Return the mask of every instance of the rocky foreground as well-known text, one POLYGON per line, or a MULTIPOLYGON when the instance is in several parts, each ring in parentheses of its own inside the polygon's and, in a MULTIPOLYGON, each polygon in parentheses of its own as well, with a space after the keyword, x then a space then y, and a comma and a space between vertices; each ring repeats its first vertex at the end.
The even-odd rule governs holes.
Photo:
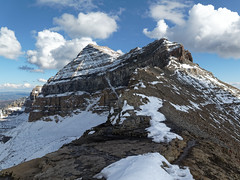
MULTIPOLYGON (((60 122, 57 115, 68 117, 73 113, 82 113, 86 111, 98 114, 107 114, 105 123, 86 131, 82 137, 64 146, 57 151, 46 155, 42 158, 34 159, 1 171, 1 179, 97 179, 96 174, 100 173, 103 168, 123 158, 135 155, 158 152, 162 155, 172 164, 176 164, 182 167, 188 167, 194 179, 240 179, 240 90, 218 80, 212 74, 193 63, 191 53, 185 50, 181 44, 172 43, 165 39, 161 39, 141 48, 136 48, 123 56, 107 48, 94 45, 89 45, 71 62, 45 84, 42 89, 42 93, 34 100, 29 117, 30 122, 35 123, 40 120, 60 122)), ((162 168, 167 169, 167 163, 162 168)))

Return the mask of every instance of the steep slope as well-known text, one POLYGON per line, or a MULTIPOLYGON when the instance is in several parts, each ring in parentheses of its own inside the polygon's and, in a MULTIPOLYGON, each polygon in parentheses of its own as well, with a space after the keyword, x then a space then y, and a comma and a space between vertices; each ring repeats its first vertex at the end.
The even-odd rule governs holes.
MULTIPOLYGON (((88 111, 81 111, 81 113, 72 114, 72 115, 64 118, 59 116, 49 117, 54 121, 46 121, 28 122, 29 115, 24 113, 19 116, 12 118, 5 119, 5 120, 0 122, 0 169, 4 169, 32 159, 41 157, 48 153, 58 150, 63 144, 69 143, 74 140, 82 136, 85 131, 93 127, 106 122, 107 118, 107 114, 103 114, 99 115, 88 111)), ((90 101, 89 106, 93 104, 95 103, 90 101)))
MULTIPOLYGON (((187 166, 195 179, 240 179, 240 154, 238 150, 240 146, 240 90, 221 82, 210 73, 192 62, 191 54, 183 48, 182 44, 172 43, 165 39, 161 39, 141 48, 137 48, 124 55, 110 57, 106 64, 94 66, 94 70, 100 68, 105 70, 89 71, 90 73, 81 73, 82 69, 75 68, 74 61, 69 64, 44 86, 41 94, 33 105, 33 110, 30 114, 30 121, 45 120, 53 120, 57 114, 65 116, 73 112, 89 112, 97 114, 105 114, 106 122, 85 132, 83 136, 69 144, 64 146, 57 151, 40 158, 19 165, 1 172, 4 177, 11 177, 23 179, 86 179, 103 178, 108 179, 113 170, 106 173, 107 169, 117 166, 121 162, 126 162, 126 166, 131 168, 126 159, 132 159, 136 162, 140 161, 135 157, 145 157, 149 153, 158 153, 165 157, 167 161, 160 159, 161 168, 171 176, 172 164, 187 166), (89 104, 94 98, 95 102, 90 107, 89 104), (67 73, 66 77, 63 72, 67 73)), ((191 179, 183 169, 182 179, 191 179)), ((78 56, 80 60, 84 52, 94 46, 90 45, 78 56)), ((137 167, 135 175, 144 169, 137 167)), ((89 53, 98 49, 106 49, 99 47, 95 47, 89 53)), ((105 60, 106 52, 102 52, 105 60)), ((119 169, 120 175, 124 176, 119 169)), ((84 57, 79 63, 85 60, 84 57)), ((80 122, 85 118, 81 117, 80 122)), ((159 160, 154 159, 153 163, 159 160)), ((88 57, 87 61, 92 59, 88 57)))
MULTIPOLYGON (((169 63, 168 56, 174 56, 181 62, 193 61, 191 55, 188 51, 184 50, 183 46, 179 44, 170 42, 164 39, 154 42, 142 48, 135 48, 128 53, 121 56, 116 52, 105 47, 101 47, 89 45, 79 54, 77 58, 72 61, 61 70, 42 87, 42 94, 36 100, 29 118, 30 121, 34 121, 46 116, 58 114, 64 116, 70 113, 75 109, 83 109, 87 107, 84 104, 84 97, 92 93, 106 89, 106 87, 120 87, 127 86, 131 75, 137 67, 155 66, 164 67, 169 63), (51 109, 49 112, 49 105, 51 109)), ((104 102, 104 106, 109 104, 106 104, 110 102, 104 102)))
MULTIPOLYGON (((50 85, 57 84, 69 81, 72 81, 72 79, 77 78, 83 77, 83 76, 105 71, 109 65, 113 63, 113 61, 117 59, 120 55, 120 54, 114 51, 107 47, 98 46, 93 44, 90 44, 84 48, 72 62, 71 62, 58 72, 54 77, 49 80, 47 84, 50 85)), ((72 89, 67 89, 70 90, 72 89)))

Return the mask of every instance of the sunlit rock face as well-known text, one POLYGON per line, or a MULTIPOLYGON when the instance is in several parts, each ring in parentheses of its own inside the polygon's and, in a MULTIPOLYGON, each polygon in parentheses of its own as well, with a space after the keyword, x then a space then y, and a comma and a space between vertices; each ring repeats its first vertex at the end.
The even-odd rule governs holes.
POLYGON ((110 87, 108 85, 115 87, 127 86, 131 76, 135 69, 148 66, 155 66, 163 68, 169 63, 171 57, 175 57, 178 62, 183 63, 192 63, 192 57, 190 53, 184 49, 182 45, 177 43, 173 43, 165 39, 161 39, 150 44, 142 48, 136 48, 127 53, 122 55, 114 51, 109 48, 90 44, 83 49, 73 61, 72 61, 62 69, 43 86, 41 95, 36 100, 33 107, 33 110, 30 115, 30 121, 34 121, 42 117, 57 114, 66 115, 74 109, 81 108, 85 108, 82 96, 88 96, 88 94, 103 90, 110 87), (45 107, 50 105, 52 110, 50 111, 45 107), (75 100, 71 97, 69 101, 68 100, 71 95, 75 100))

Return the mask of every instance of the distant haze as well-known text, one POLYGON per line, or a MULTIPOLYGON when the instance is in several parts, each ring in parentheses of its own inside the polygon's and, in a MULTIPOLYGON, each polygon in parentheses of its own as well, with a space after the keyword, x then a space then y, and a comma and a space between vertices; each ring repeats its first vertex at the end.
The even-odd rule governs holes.
POLYGON ((0 102, 5 101, 12 100, 16 100, 22 97, 30 96, 28 95, 31 93, 27 92, 0 92, 0 102))

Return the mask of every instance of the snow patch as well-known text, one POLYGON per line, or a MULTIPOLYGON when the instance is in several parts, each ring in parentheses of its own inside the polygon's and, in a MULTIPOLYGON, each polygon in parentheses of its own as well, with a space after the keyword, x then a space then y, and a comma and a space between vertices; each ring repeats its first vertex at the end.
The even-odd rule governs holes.
POLYGON ((170 102, 170 103, 176 110, 186 112, 188 113, 188 110, 191 109, 187 106, 183 105, 180 105, 182 106, 174 104, 170 102))
POLYGON ((44 97, 43 94, 41 94, 37 97, 40 98, 45 98, 58 97, 62 97, 66 96, 75 95, 79 96, 84 94, 88 94, 88 92, 82 91, 77 91, 75 92, 67 92, 59 94, 51 94, 44 97))
POLYGON ((195 109, 201 110, 201 107, 200 109, 199 104, 192 102, 194 101, 189 101, 195 109))
POLYGON ((148 82, 153 85, 159 84, 164 82, 160 81, 154 81, 152 82, 148 82))
POLYGON ((96 132, 92 130, 92 132, 91 130, 88 134, 90 135, 95 133, 96 132))
POLYGON ((134 110, 134 107, 127 104, 127 100, 124 100, 124 104, 122 108, 121 114, 120 118, 121 116, 119 124, 121 124, 125 121, 123 120, 127 120, 125 119, 131 115, 126 111, 133 110, 134 110))
POLYGON ((106 167, 98 174, 93 177, 100 179, 104 177, 108 180, 161 180, 159 179, 168 180, 193 180, 193 177, 190 172, 188 168, 184 167, 183 169, 179 168, 179 166, 170 164, 163 156, 158 153, 147 153, 149 154, 145 154, 136 156, 130 156, 126 158, 120 160, 106 167))
POLYGON ((135 111, 137 115, 151 116, 150 125, 150 127, 146 129, 149 133, 148 132, 148 137, 153 139, 154 142, 169 142, 173 139, 177 138, 181 140, 182 140, 182 137, 174 133, 170 132, 170 128, 168 127, 163 123, 160 123, 166 120, 165 116, 157 110, 162 107, 162 100, 158 98, 150 96, 150 97, 140 94, 135 94, 142 97, 143 98, 147 98, 148 102, 148 103, 145 104, 140 106, 141 111, 135 111))
POLYGON ((107 81, 109 86, 113 92, 116 96, 118 99, 119 97, 115 89, 111 84, 110 80, 106 77, 105 78, 107 81))
POLYGON ((24 111, 25 109, 25 107, 9 107, 8 110, 13 111, 24 111))

